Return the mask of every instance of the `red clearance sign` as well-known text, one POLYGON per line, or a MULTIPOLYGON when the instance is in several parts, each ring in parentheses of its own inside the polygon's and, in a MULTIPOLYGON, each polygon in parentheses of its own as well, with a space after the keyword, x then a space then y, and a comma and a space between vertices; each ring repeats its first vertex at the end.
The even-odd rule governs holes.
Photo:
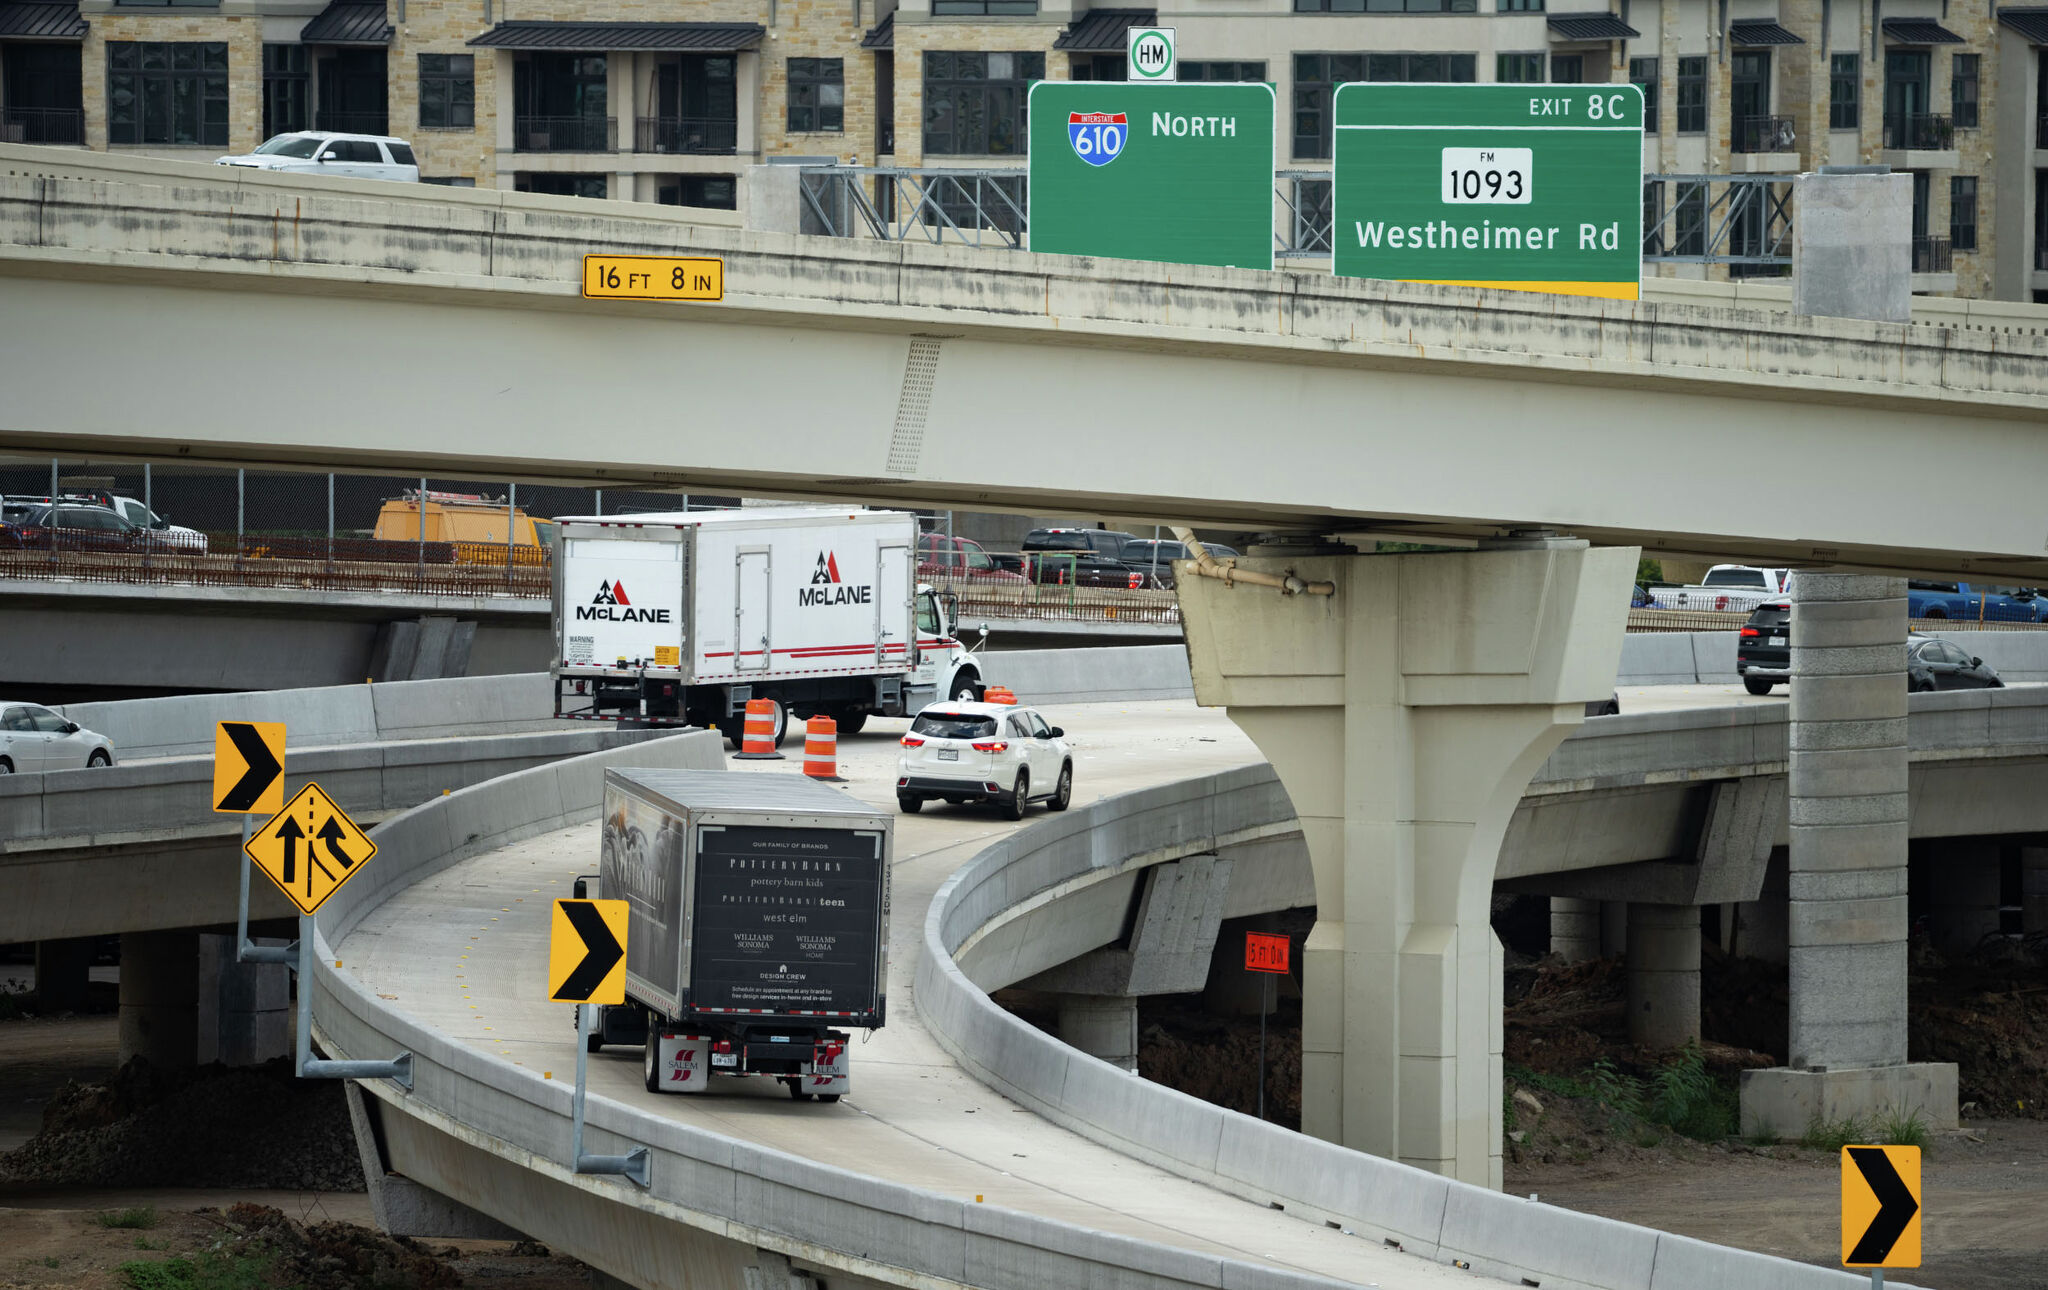
POLYGON ((1250 932, 1246 933, 1245 968, 1250 971, 1283 974, 1288 973, 1290 966, 1290 939, 1287 935, 1250 932))

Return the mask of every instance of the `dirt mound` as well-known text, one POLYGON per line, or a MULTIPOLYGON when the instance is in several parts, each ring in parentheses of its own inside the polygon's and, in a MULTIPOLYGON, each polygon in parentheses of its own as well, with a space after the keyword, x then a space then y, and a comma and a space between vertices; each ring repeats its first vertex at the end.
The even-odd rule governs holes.
POLYGON ((41 1132, 18 1149, 0 1157, 0 1187, 234 1187, 337 1191, 363 1191, 364 1180, 339 1081, 297 1081, 288 1058, 251 1068, 208 1067, 194 1072, 164 1072, 132 1058, 107 1083, 66 1083, 45 1108, 41 1132))
POLYGON ((380 1290, 451 1290, 464 1282, 461 1275, 447 1260, 461 1255, 455 1248, 432 1250, 409 1238, 385 1236, 372 1230, 336 1221, 302 1226, 274 1208, 244 1203, 231 1206, 223 1216, 228 1227, 245 1241, 259 1243, 277 1258, 270 1280, 302 1290, 357 1290, 368 1286, 380 1290))
MULTIPOLYGON (((1142 999, 1138 1070, 1145 1078, 1215 1104, 1247 1114, 1257 1114, 1259 1035, 1258 1018, 1220 1018, 1201 1010, 1199 995, 1190 1002, 1171 996, 1142 999)), ((1266 1050, 1266 1119, 1289 1128, 1299 1128, 1301 1075, 1299 1003, 1286 1000, 1268 1023, 1266 1050)))
POLYGON ((1955 1062, 1959 1069, 1959 1098, 1965 1104, 1975 1103, 1975 1115, 2048 1119, 2048 937, 2035 936, 2026 941, 1990 940, 1970 955, 1948 960, 1920 942, 1915 944, 1911 1007, 1909 1014, 1909 1051, 1914 1060, 1955 1062))

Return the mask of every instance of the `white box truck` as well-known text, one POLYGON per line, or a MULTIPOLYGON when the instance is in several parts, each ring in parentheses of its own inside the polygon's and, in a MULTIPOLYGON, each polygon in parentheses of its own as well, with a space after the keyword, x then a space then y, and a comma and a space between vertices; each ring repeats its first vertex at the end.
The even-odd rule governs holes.
POLYGON ((831 716, 842 733, 857 733, 869 715, 908 716, 938 698, 978 698, 982 687, 979 664, 958 638, 954 601, 915 581, 917 518, 904 512, 796 507, 561 518, 553 587, 555 715, 717 728, 738 746, 749 699, 777 701, 776 740, 780 744, 790 717, 831 716))
POLYGON ((712 1075, 762 1075, 782 1081, 797 1100, 835 1101, 849 1089, 848 1029, 879 1029, 886 1018, 892 815, 800 774, 608 768, 604 780, 599 896, 628 901, 626 1006, 602 1008, 593 1043, 631 1043, 644 1032, 644 1082, 650 1092, 704 1092, 712 1075))

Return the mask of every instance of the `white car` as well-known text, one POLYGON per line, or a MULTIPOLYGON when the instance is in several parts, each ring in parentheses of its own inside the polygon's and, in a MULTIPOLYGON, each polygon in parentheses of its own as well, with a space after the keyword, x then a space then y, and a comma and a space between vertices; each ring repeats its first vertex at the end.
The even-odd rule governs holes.
POLYGON ((38 704, 0 700, 0 774, 33 773, 79 768, 112 766, 114 759, 113 744, 105 737, 84 729, 58 713, 38 704))
POLYGON ((409 143, 393 137, 305 131, 277 135, 262 143, 253 153, 219 157, 216 164, 283 172, 377 179, 401 182, 419 182, 419 168, 409 143))
POLYGON ((102 491, 77 495, 77 499, 106 507, 143 531, 143 539, 154 545, 199 553, 209 552, 209 539, 202 531, 172 524, 152 511, 139 500, 102 491))
POLYGON ((901 810, 915 814, 927 800, 942 799, 955 804, 984 801, 998 805, 1010 819, 1021 819, 1028 803, 1042 801, 1053 811, 1065 811, 1071 803, 1073 768, 1071 752, 1059 727, 1050 726, 1034 708, 983 702, 944 702, 926 706, 914 719, 909 733, 902 738, 897 790, 901 810))

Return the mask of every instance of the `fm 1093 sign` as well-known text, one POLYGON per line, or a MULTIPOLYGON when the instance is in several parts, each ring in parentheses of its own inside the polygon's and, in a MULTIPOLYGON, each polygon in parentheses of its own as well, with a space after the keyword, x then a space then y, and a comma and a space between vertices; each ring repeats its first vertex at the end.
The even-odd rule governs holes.
POLYGON ((1273 262, 1274 93, 1265 83, 1186 84, 1040 81, 1030 88, 1028 222, 1031 251, 1196 264, 1272 269, 1273 262))
POLYGON ((1642 98, 1636 85, 1461 85, 1350 83, 1338 87, 1334 100, 1333 262, 1338 275, 1632 299, 1640 294, 1642 227, 1642 98))

